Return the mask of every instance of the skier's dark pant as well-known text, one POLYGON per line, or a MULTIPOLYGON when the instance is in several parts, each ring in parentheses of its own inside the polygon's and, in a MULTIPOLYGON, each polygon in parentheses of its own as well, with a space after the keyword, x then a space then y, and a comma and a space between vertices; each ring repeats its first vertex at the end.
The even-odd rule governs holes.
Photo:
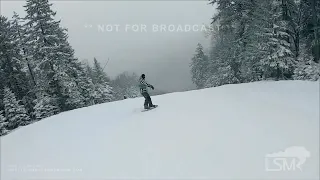
POLYGON ((141 93, 144 97, 145 98, 144 107, 152 107, 153 106, 152 101, 150 95, 146 92, 142 92, 144 93, 141 93))

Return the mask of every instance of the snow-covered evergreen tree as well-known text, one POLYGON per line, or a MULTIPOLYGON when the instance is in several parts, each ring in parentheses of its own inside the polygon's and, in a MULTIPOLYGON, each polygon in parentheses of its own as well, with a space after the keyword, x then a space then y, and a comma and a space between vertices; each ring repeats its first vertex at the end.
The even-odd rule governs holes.
POLYGON ((95 89, 95 85, 94 85, 90 76, 86 71, 85 67, 83 66, 82 65, 78 71, 77 70, 78 74, 76 80, 79 90, 83 98, 84 104, 84 106, 88 106, 96 104, 95 103, 95 99, 97 99, 95 89))
POLYGON ((295 80, 305 80, 318 81, 320 78, 320 68, 319 63, 314 62, 313 60, 309 60, 309 62, 304 62, 304 63, 300 65, 295 69, 294 76, 293 76, 295 80))
POLYGON ((33 101, 36 97, 35 96, 35 88, 36 84, 32 67, 34 67, 34 65, 32 65, 32 61, 28 56, 27 52, 28 46, 25 42, 26 31, 27 27, 23 26, 25 22, 15 11, 11 21, 11 31, 13 35, 13 39, 15 44, 16 50, 17 53, 19 57, 19 61, 21 65, 21 71, 23 71, 23 74, 19 77, 20 81, 19 86, 23 86, 24 92, 18 96, 23 102, 25 105, 28 112, 32 112, 33 110, 33 105, 34 107, 33 101))
POLYGON ((239 83, 247 81, 242 76, 249 76, 243 74, 244 65, 248 65, 247 61, 252 59, 252 52, 248 52, 250 43, 255 40, 252 37, 255 28, 253 14, 255 12, 258 3, 254 0, 248 0, 244 1, 240 0, 211 0, 210 3, 216 5, 218 11, 214 17, 212 23, 216 24, 217 28, 216 32, 214 32, 215 43, 213 44, 210 56, 209 65, 210 69, 207 74, 206 87, 216 86, 231 83, 239 83))
POLYGON ((6 118, 4 116, 2 111, 0 111, 0 136, 4 135, 9 131, 6 129, 8 122, 6 120, 6 118))
MULTIPOLYGON (((21 39, 19 38, 20 26, 16 25, 15 18, 13 21, 9 21, 6 17, 0 16, 0 27, 1 31, 0 36, 0 66, 1 72, 4 77, 1 81, 0 89, 6 86, 10 88, 16 95, 17 99, 22 100, 25 105, 29 105, 28 109, 30 113, 32 110, 32 105, 28 104, 27 100, 31 97, 29 93, 30 89, 29 79, 25 71, 25 65, 22 59, 21 48, 21 39)), ((3 99, 2 95, 0 95, 0 98, 3 99)))
POLYGON ((105 103, 106 102, 110 102, 112 101, 114 97, 113 94, 113 90, 111 86, 110 87, 108 83, 104 83, 100 84, 95 84, 95 94, 96 92, 95 100, 95 104, 105 103))
POLYGON ((237 69, 239 69, 238 64, 238 63, 235 59, 235 48, 234 50, 232 44, 231 46, 233 36, 226 35, 222 35, 220 34, 217 38, 218 40, 211 51, 210 56, 210 61, 208 66, 209 70, 207 76, 206 74, 207 79, 206 77, 205 87, 213 87, 220 86, 226 84, 231 84, 240 83, 239 77, 237 69), (234 52, 234 53, 230 53, 230 52, 234 52))
POLYGON ((208 87, 230 83, 248 82, 267 79, 292 79, 293 72, 297 65, 297 58, 299 55, 301 42, 304 26, 303 22, 307 22, 305 10, 309 3, 291 0, 272 0, 268 1, 262 0, 212 0, 211 3, 217 5, 217 12, 212 21, 218 25, 218 29, 214 33, 215 43, 213 44, 209 60, 209 70, 207 74, 206 86, 208 87))
POLYGON ((91 79, 94 84, 95 82, 94 75, 92 67, 88 64, 86 64, 86 68, 84 69, 86 69, 86 73, 90 79, 91 79))
POLYGON ((46 118, 54 115, 59 113, 60 111, 58 107, 56 102, 51 97, 44 93, 40 94, 39 92, 39 97, 35 100, 34 115, 35 119, 38 121, 44 118, 46 118))
POLYGON ((308 53, 305 49, 306 48, 299 48, 301 49, 301 53, 299 54, 298 61, 298 67, 295 69, 294 74, 293 76, 295 80, 307 80, 316 81, 320 79, 320 67, 319 63, 315 62, 314 63, 314 59, 311 54, 308 53))
POLYGON ((203 88, 205 85, 205 74, 207 73, 208 69, 207 69, 209 64, 208 61, 208 57, 209 56, 205 55, 203 47, 199 42, 197 45, 197 46, 195 54, 190 65, 191 67, 192 80, 193 82, 197 87, 199 89, 203 88))
POLYGON ((27 88, 25 76, 24 72, 22 71, 23 65, 20 57, 18 45, 14 36, 15 35, 10 23, 7 19, 6 17, 0 16, 0 28, 1 32, 0 37, 0 44, 1 48, 0 49, 0 54, 1 68, 5 74, 6 78, 4 82, 1 82, 4 84, 8 86, 16 93, 19 98, 21 98, 26 94, 27 88))
POLYGON ((113 93, 114 95, 113 89, 111 86, 110 80, 109 79, 100 64, 97 60, 98 59, 94 58, 93 73, 93 79, 95 87, 96 96, 95 97, 95 102, 98 104, 112 101, 114 98, 113 93))
POLYGON ((101 65, 96 58, 94 58, 94 62, 92 70, 93 75, 93 79, 94 83, 110 82, 110 79, 104 71, 104 70, 101 66, 101 65))
POLYGON ((261 69, 263 72, 264 79, 273 78, 277 80, 282 79, 286 79, 291 78, 296 62, 295 61, 293 52, 291 50, 291 45, 289 41, 288 26, 287 22, 284 18, 284 12, 282 8, 283 2, 278 0, 274 0, 270 2, 266 2, 266 11, 270 13, 265 13, 267 17, 264 29, 262 40, 259 46, 264 53, 261 58, 260 63, 261 69))
POLYGON ((29 53, 31 54, 33 59, 37 64, 35 71, 37 84, 45 89, 46 93, 53 98, 57 100, 59 107, 62 111, 73 109, 84 105, 83 99, 75 81, 77 59, 74 58, 73 50, 67 41, 66 29, 59 27, 60 21, 54 20, 56 13, 51 10, 52 3, 51 5, 48 0, 27 0, 27 4, 25 5, 27 14, 26 18, 27 22, 25 25, 29 27, 27 39, 27 43, 31 45, 32 49, 29 49, 29 53))
POLYGON ((16 98, 14 93, 8 88, 6 87, 4 90, 4 99, 3 99, 5 111, 5 115, 7 119, 8 123, 7 126, 9 131, 10 130, 17 128, 19 126, 23 126, 27 125, 31 123, 31 120, 26 111, 24 106, 18 103, 20 102, 16 99, 16 98))

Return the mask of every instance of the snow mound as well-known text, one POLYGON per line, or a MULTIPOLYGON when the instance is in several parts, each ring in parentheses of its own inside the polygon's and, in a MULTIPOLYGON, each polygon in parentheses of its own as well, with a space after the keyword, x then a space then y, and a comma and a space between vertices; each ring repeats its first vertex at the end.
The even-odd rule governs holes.
POLYGON ((186 92, 174 93, 152 97, 153 102, 160 106, 150 111, 141 112, 144 99, 140 98, 131 99, 93 106, 59 114, 26 127, 20 128, 8 135, 1 138, 1 180, 24 179, 94 179, 217 179, 226 178, 230 179, 295 178, 312 179, 319 178, 319 82, 289 81, 261 82, 224 86, 186 92))

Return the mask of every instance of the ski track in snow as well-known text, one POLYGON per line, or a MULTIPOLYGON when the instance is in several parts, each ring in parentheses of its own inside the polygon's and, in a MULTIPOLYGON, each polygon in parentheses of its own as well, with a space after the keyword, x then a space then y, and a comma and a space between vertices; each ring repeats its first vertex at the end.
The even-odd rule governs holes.
MULTIPOLYGON (((142 112, 144 99, 140 98, 126 100, 98 105, 67 112, 48 118, 28 126, 19 129, 1 138, 1 180, 24 179, 53 179, 57 178, 72 179, 208 179, 238 179, 287 178, 319 179, 319 82, 290 81, 260 82, 244 84, 231 85, 179 93, 173 93, 152 97, 153 102, 160 106, 153 110, 142 112), (267 172, 265 165, 266 155, 283 151, 292 146, 303 146, 312 154, 301 167, 303 171, 297 170, 274 172, 267 172)), ((272 168, 276 168, 275 164, 271 164, 272 168)), ((288 159, 289 164, 293 159, 288 159)))

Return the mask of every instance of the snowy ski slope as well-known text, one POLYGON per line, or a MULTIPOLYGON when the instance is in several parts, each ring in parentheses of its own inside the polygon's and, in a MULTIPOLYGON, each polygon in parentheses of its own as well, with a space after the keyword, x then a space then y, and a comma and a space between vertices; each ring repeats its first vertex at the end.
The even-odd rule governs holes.
POLYGON ((281 82, 261 82, 224 86, 186 92, 174 93, 152 97, 154 104, 160 105, 156 109, 141 113, 143 98, 131 99, 93 106, 59 114, 26 127, 21 128, 1 138, 1 180, 26 179, 86 179, 90 180, 99 179, 234 179, 290 178, 319 179, 319 82, 287 81, 281 82))

